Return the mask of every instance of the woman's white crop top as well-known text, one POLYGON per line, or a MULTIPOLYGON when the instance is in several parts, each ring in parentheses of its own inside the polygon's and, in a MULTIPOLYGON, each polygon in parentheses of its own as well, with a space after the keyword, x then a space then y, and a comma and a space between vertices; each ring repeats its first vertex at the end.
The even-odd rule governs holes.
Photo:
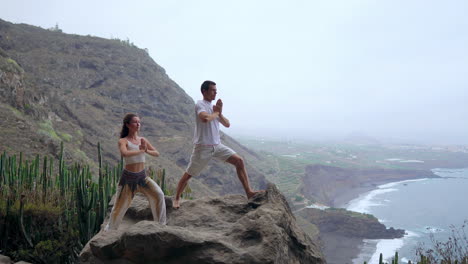
MULTIPOLYGON (((124 156, 124 160, 126 165, 131 164, 145 162, 145 153, 139 153, 141 154, 125 157, 124 156)), ((127 141, 127 146, 129 151, 135 151, 139 150, 139 143, 138 145, 133 143, 128 140, 127 141)))

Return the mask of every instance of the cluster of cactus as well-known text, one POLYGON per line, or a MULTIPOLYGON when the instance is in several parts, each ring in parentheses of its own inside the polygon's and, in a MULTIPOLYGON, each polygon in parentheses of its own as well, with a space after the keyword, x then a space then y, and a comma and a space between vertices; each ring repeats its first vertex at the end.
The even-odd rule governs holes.
MULTIPOLYGON (((460 261, 456 260, 452 262, 453 261, 441 261, 440 264, 468 264, 468 256, 466 256, 460 261)), ((423 255, 420 255, 420 260, 415 263, 417 264, 434 264, 428 258, 423 255)), ((397 264, 399 263, 398 252, 395 252, 395 255, 393 259, 392 257, 391 264, 397 264)), ((388 264, 385 262, 383 262, 383 257, 382 253, 380 253, 379 262, 379 264, 388 264)), ((408 264, 412 264, 412 262, 408 260, 408 264)), ((367 264, 367 262, 364 262, 364 264, 367 264)))
POLYGON ((116 191, 117 185, 123 166, 122 161, 116 167, 111 167, 107 164, 103 166, 100 143, 98 147, 99 178, 94 179, 88 165, 77 164, 67 165, 64 160, 64 151, 62 142, 58 162, 58 168, 54 168, 54 160, 44 156, 42 163, 38 154, 32 161, 23 161, 23 153, 19 153, 19 159, 15 156, 8 156, 5 151, 0 157, 0 250, 6 252, 20 244, 25 248, 33 248, 40 242, 48 239, 45 234, 49 234, 52 227, 43 226, 39 227, 31 208, 37 211, 42 210, 47 217, 47 210, 59 212, 56 221, 57 228, 56 232, 66 235, 70 232, 77 233, 79 240, 73 251, 77 252, 94 234, 98 232, 108 210, 109 201, 116 191), (22 243, 16 241, 22 238, 22 243))

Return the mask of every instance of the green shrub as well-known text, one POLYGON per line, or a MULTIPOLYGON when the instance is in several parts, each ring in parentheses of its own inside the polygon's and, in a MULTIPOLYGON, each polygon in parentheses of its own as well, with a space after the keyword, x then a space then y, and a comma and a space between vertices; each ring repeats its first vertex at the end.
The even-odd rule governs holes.
POLYGON ((45 121, 40 123, 38 132, 49 137, 50 138, 56 141, 60 141, 60 137, 57 134, 53 127, 51 120, 47 120, 45 121))
POLYGON ((71 141, 73 137, 71 137, 73 136, 67 133, 60 133, 60 136, 64 141, 69 142, 71 141))

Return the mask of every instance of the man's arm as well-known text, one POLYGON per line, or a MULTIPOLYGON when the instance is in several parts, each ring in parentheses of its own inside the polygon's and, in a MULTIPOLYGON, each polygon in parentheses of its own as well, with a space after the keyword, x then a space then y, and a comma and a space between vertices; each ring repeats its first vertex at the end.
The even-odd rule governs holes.
POLYGON ((220 112, 219 117, 219 121, 224 127, 228 128, 230 127, 230 123, 228 119, 223 115, 220 112))
POLYGON ((227 128, 230 127, 230 123, 228 119, 222 114, 223 103, 221 99, 218 99, 215 106, 219 111, 219 120, 222 125, 227 128))
POLYGON ((219 117, 220 115, 219 111, 216 111, 211 114, 209 114, 206 112, 200 112, 198 115, 198 116, 201 120, 201 121, 205 123, 213 120, 219 117))

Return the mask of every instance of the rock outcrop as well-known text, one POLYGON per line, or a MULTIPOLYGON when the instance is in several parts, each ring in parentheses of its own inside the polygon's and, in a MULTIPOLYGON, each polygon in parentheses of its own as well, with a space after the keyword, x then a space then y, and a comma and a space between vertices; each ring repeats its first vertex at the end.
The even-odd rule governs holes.
POLYGON ((0 255, 0 264, 30 264, 29 262, 21 261, 15 262, 11 260, 8 256, 0 255))
POLYGON ((363 239, 390 239, 403 237, 406 231, 399 229, 387 228, 372 215, 354 212, 343 209, 332 208, 324 210, 310 208, 306 208, 297 212, 298 217, 301 217, 317 226, 320 232, 320 239, 323 243, 323 252, 329 264, 341 264, 352 263, 352 259, 356 258, 361 249, 363 239))
POLYGON ((151 220, 151 214, 144 197, 136 196, 119 230, 99 233, 87 244, 80 255, 81 263, 207 263, 299 263, 325 263, 324 257, 317 246, 297 225, 294 217, 284 197, 273 184, 269 186, 266 192, 258 194, 248 201, 242 195, 232 195, 220 197, 207 197, 195 200, 184 201, 178 210, 172 209, 170 198, 166 198, 167 206, 168 224, 164 227, 151 220))
POLYGON ((299 215, 318 226, 321 233, 333 233, 344 236, 371 239, 390 239, 403 237, 405 231, 400 229, 386 228, 386 226, 379 222, 377 218, 369 214, 365 214, 334 208, 323 210, 311 208, 307 208, 298 212, 299 215))

